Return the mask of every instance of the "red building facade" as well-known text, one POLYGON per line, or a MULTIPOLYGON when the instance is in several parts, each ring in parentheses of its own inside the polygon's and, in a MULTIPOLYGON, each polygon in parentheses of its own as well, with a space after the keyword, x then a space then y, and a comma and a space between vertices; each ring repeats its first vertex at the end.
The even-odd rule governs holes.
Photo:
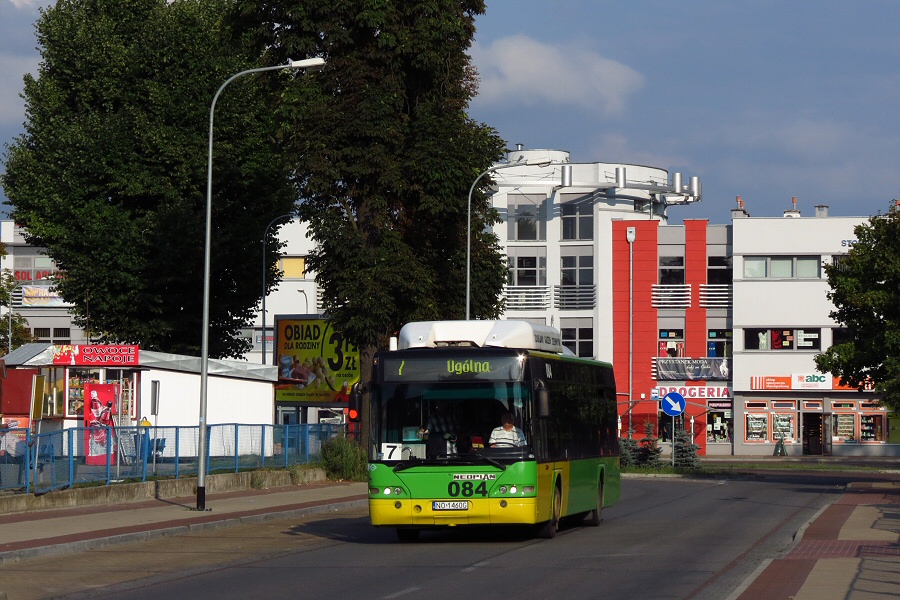
POLYGON ((675 427, 691 430, 700 454, 731 454, 732 397, 727 365, 731 354, 730 283, 710 283, 711 274, 716 282, 730 281, 729 232, 725 226, 711 229, 706 220, 686 220, 683 226, 661 225, 659 221, 641 220, 623 220, 612 223, 614 364, 620 401, 621 435, 642 439, 648 422, 653 432, 665 441, 671 440, 672 419, 659 411, 659 396, 672 389, 678 389, 687 400, 686 410, 675 427), (703 369, 690 374, 690 370, 706 362, 725 365, 724 374, 716 369, 716 381, 696 378, 705 373, 703 369), (682 379, 673 379, 670 372, 662 376, 657 361, 662 358, 688 372, 682 379))

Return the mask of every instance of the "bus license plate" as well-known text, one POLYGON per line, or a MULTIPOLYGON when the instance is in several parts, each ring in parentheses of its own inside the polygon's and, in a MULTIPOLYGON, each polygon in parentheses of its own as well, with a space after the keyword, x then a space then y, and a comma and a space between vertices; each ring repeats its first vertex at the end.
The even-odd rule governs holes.
POLYGON ((468 501, 433 501, 433 510, 436 511, 459 510, 468 510, 468 501))

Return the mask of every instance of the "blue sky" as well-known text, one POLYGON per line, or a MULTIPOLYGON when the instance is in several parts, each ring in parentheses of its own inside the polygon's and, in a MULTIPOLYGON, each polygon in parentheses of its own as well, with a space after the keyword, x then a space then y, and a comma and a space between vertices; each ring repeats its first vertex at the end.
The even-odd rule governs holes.
MULTIPOLYGON (((480 94, 471 105, 470 116, 495 127, 510 146, 569 150, 572 162, 621 162, 648 165, 701 177, 704 200, 691 206, 670 208, 671 223, 687 218, 707 218, 713 223, 727 223, 739 194, 752 216, 781 216, 796 195, 801 213, 811 217, 817 204, 827 204, 832 215, 870 215, 886 209, 893 198, 900 198, 900 2, 881 0, 851 2, 832 0, 753 1, 703 0, 676 2, 669 0, 488 0, 487 13, 478 19, 476 41, 471 53, 481 76, 480 94)), ((41 0, 0 0, 0 142, 7 143, 23 130, 22 73, 35 70, 39 61, 33 26, 41 0)))

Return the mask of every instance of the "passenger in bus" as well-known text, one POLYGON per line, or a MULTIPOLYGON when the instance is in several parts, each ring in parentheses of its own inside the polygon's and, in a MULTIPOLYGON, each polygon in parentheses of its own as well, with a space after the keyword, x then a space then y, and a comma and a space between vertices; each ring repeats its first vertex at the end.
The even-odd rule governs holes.
POLYGON ((455 437, 460 429, 456 415, 451 412, 444 401, 437 401, 433 407, 425 427, 425 433, 430 435, 435 434, 449 434, 455 437))
POLYGON ((501 418, 501 426, 494 429, 491 434, 489 440, 489 446, 493 448, 498 447, 520 447, 526 445, 526 441, 523 431, 515 426, 513 413, 505 412, 501 418))
POLYGON ((444 446, 441 450, 440 455, 446 455, 456 453, 456 436, 460 429, 458 420, 455 415, 449 410, 445 402, 439 400, 433 407, 426 424, 422 431, 422 437, 428 440, 435 449, 441 448, 437 440, 443 440, 444 446))

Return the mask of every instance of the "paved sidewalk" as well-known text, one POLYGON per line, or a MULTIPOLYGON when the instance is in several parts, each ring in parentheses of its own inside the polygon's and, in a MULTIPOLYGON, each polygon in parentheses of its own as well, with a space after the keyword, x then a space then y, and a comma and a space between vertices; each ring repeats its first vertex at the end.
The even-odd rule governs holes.
POLYGON ((798 535, 795 543, 784 556, 763 564, 756 574, 740 589, 730 596, 729 600, 862 600, 900 597, 900 481, 886 483, 852 483, 835 503, 822 510, 798 535))
POLYGON ((0 515, 0 564, 40 556, 46 556, 109 546, 114 544, 222 527, 237 523, 243 524, 326 512, 346 507, 365 506, 366 483, 324 482, 270 489, 238 491, 207 495, 205 512, 196 511, 196 497, 169 498, 0 515))

